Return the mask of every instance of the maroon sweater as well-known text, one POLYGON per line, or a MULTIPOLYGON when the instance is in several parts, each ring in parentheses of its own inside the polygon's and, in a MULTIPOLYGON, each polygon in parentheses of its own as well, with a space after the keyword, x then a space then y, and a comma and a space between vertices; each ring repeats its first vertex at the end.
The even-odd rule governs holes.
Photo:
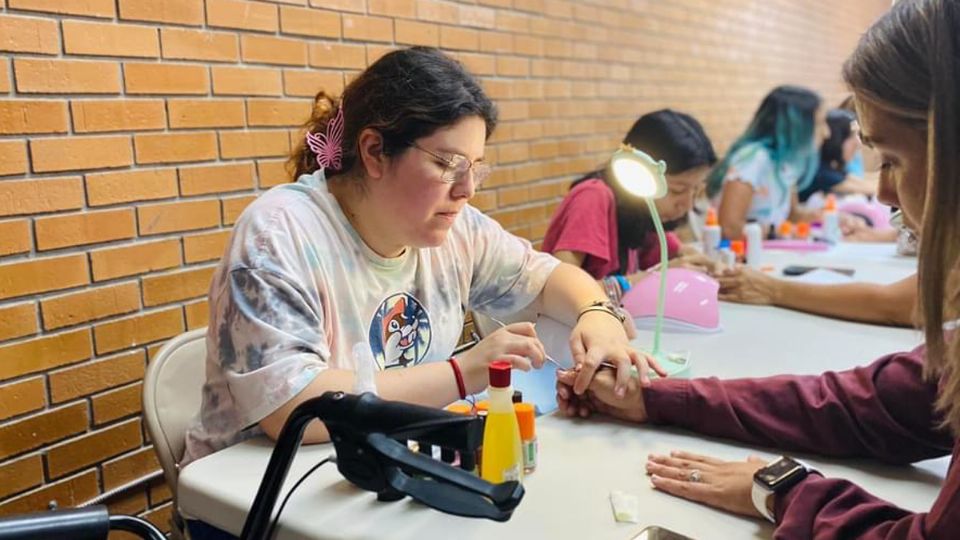
POLYGON ((956 467, 960 444, 948 431, 937 427, 940 418, 934 409, 937 385, 922 378, 922 346, 915 350, 886 356, 867 366, 837 373, 830 372, 817 376, 781 376, 723 381, 713 378, 687 380, 673 379, 657 380, 646 393, 645 403, 652 423, 678 425, 708 435, 731 438, 751 444, 839 457, 872 457, 889 463, 904 464, 951 454, 952 458, 947 478, 931 510, 925 513, 913 513, 877 498, 848 481, 812 474, 775 501, 776 526, 775 539, 907 538, 960 539, 960 467, 956 467))

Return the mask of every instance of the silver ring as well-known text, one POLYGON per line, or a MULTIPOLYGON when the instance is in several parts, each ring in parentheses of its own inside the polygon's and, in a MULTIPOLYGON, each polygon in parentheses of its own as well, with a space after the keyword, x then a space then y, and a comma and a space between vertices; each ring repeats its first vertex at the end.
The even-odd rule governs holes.
POLYGON ((689 482, 698 483, 702 481, 701 473, 698 469, 694 469, 689 472, 688 478, 689 482))

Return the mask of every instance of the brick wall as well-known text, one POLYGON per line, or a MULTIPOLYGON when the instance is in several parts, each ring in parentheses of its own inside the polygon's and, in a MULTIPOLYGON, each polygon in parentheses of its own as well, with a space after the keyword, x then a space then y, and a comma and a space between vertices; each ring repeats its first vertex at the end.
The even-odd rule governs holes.
MULTIPOLYGON (((843 94, 837 70, 861 31, 888 5, 888 1, 782 0, 480 0, 461 3, 448 0, 0 0, 0 229, 0 515, 42 509, 52 500, 69 507, 158 468, 139 418, 141 381, 147 361, 167 338, 207 323, 205 290, 237 214, 263 189, 288 180, 282 166, 319 88, 338 94, 352 75, 396 45, 439 45, 465 62, 499 103, 502 121, 487 151, 497 170, 473 202, 516 233, 535 240, 542 237, 550 215, 573 175, 591 169, 605 157, 639 113, 667 105, 696 114, 722 150, 745 124, 761 96, 773 85, 789 82, 811 85, 836 104, 843 94)), ((113 504, 116 511, 143 513, 161 523, 169 513, 169 490, 159 484, 135 491, 113 504)))

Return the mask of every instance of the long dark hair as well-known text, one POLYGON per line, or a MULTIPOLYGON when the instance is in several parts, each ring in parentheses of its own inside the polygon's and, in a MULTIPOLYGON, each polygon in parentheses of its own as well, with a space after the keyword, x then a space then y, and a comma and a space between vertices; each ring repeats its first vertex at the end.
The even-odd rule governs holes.
MULTIPOLYGON (((667 174, 679 174, 703 166, 712 167, 718 160, 711 142, 700 123, 690 115, 668 109, 662 109, 642 116, 635 122, 624 138, 623 142, 643 151, 656 160, 662 160, 667 164, 667 174)), ((591 179, 600 179, 610 186, 615 196, 617 217, 620 270, 626 272, 628 251, 642 246, 648 233, 654 230, 653 222, 643 201, 625 192, 607 178, 605 167, 584 175, 573 182, 571 188, 584 181, 591 179)), ((674 229, 679 223, 664 223, 666 229, 674 229)))
MULTIPOLYGON (((803 174, 796 188, 802 189, 810 183, 817 169, 817 155, 814 140, 816 112, 821 103, 820 95, 803 87, 784 85, 774 89, 764 98, 745 132, 733 143, 722 161, 711 173, 707 182, 707 192, 711 197, 720 192, 729 167, 730 160, 743 148, 754 144, 767 149, 774 164, 774 180, 786 188, 786 180, 780 177, 780 169, 786 163, 803 174)), ((788 195, 791 189, 783 189, 784 194, 788 195)))
POLYGON ((955 318, 960 298, 956 279, 960 262, 960 115, 958 103, 960 87, 960 31, 960 4, 955 0, 915 0, 898 2, 863 35, 856 49, 844 66, 843 77, 860 102, 880 108, 913 128, 915 132, 900 135, 925 137, 927 142, 927 184, 919 254, 919 316, 925 332, 927 375, 942 378, 937 406, 945 415, 945 422, 955 434, 960 434, 960 330, 946 335, 943 325, 946 312, 955 318))
MULTIPOLYGON (((407 149, 412 142, 468 116, 480 116, 486 124, 486 137, 490 137, 497 124, 497 110, 478 83, 460 63, 434 48, 424 47, 411 47, 390 52, 372 64, 346 87, 339 102, 322 90, 316 95, 313 113, 304 126, 305 130, 323 134, 339 108, 343 106, 344 128, 340 169, 325 171, 328 175, 351 172, 357 164, 358 136, 366 128, 376 129, 383 136, 383 153, 388 156, 396 155, 407 149)), ((304 174, 311 174, 319 168, 314 154, 302 140, 287 162, 294 179, 304 174)))
POLYGON ((855 114, 848 110, 842 109, 831 109, 826 116, 826 121, 829 127, 829 135, 821 145, 820 158, 821 167, 825 166, 837 171, 845 171, 846 163, 843 154, 843 144, 851 136, 853 122, 857 120, 855 114))

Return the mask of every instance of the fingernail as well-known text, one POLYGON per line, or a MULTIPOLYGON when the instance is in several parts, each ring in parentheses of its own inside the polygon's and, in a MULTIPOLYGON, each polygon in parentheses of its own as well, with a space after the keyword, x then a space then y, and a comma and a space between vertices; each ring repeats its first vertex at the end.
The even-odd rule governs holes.
POLYGON ((618 386, 615 390, 615 392, 618 398, 624 398, 625 394, 625 390, 623 386, 618 386))

